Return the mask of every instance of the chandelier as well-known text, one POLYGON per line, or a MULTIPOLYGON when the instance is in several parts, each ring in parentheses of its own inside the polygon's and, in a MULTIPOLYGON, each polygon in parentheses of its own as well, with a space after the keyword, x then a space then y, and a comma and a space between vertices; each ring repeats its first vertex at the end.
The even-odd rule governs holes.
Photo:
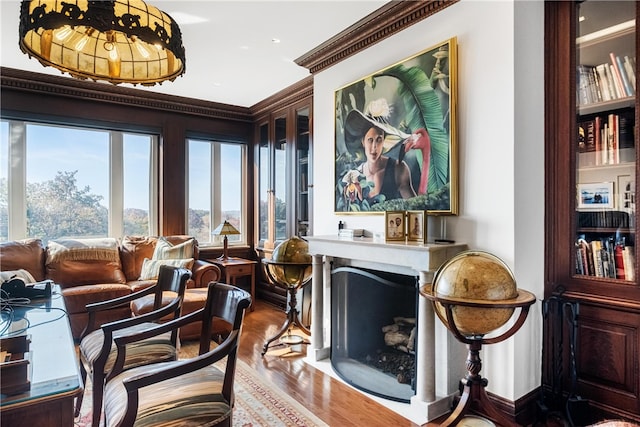
POLYGON ((90 1, 84 0, 22 0, 20 13, 19 42, 21 50, 30 57, 35 57, 45 66, 52 66, 76 78, 108 81, 114 84, 127 83, 149 86, 168 80, 172 81, 185 72, 185 52, 179 27, 169 15, 141 0, 90 1))

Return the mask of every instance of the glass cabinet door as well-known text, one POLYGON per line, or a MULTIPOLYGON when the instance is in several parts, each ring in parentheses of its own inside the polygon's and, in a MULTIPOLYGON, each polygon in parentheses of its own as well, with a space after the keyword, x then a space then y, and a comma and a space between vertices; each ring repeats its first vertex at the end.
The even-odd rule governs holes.
POLYGON ((577 11, 576 66, 576 125, 577 133, 575 145, 575 182, 576 186, 574 231, 575 239, 575 276, 629 282, 635 279, 635 208, 636 168, 635 130, 636 65, 635 25, 636 2, 587 0, 576 4, 577 11))
POLYGON ((269 221, 270 189, 270 164, 269 125, 265 123, 259 126, 258 155, 258 197, 258 234, 259 246, 262 247, 269 239, 269 221))
POLYGON ((297 187, 296 190, 297 198, 296 221, 297 227, 296 234, 299 236, 305 236, 311 233, 310 226, 310 200, 309 196, 310 164, 310 143, 309 120, 309 108, 304 108, 295 111, 296 129, 296 165, 297 169, 296 178, 297 187))
POLYGON ((274 154, 274 163, 273 167, 274 173, 274 196, 275 240, 280 241, 284 240, 288 237, 287 222, 287 182, 287 145, 287 120, 285 116, 276 118, 275 123, 274 154))

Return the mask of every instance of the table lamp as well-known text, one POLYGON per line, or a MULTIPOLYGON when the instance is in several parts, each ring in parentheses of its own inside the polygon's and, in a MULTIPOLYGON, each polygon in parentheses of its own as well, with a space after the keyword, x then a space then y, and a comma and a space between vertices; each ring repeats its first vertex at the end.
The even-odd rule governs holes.
POLYGON ((228 240, 227 235, 237 235, 241 234, 235 227, 226 220, 218 226, 213 230, 212 234, 218 236, 224 236, 223 245, 223 253, 219 258, 218 256, 218 260, 223 261, 228 260, 228 240))

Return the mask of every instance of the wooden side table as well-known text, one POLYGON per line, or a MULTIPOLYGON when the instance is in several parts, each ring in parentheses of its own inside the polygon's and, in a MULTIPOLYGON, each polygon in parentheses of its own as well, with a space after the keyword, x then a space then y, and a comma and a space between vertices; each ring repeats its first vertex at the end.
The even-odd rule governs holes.
POLYGON ((250 292, 252 300, 250 310, 254 311, 255 291, 255 269, 257 261, 234 257, 230 257, 225 260, 216 259, 210 260, 210 261, 219 266, 225 278, 225 283, 236 286, 237 278, 250 276, 250 292))

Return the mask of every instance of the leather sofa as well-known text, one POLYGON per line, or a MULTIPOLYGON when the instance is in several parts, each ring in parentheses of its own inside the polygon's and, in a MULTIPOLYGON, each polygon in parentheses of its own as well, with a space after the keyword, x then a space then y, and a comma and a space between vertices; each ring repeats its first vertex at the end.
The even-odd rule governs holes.
MULTIPOLYGON (((106 300, 129 294, 155 283, 154 279, 141 279, 141 273, 145 262, 154 258, 154 252, 159 241, 169 245, 180 245, 191 240, 193 247, 188 251, 194 257, 191 266, 192 276, 186 288, 207 288, 208 282, 220 280, 221 270, 214 264, 198 259, 199 254, 197 240, 189 236, 180 236, 159 237, 139 236, 126 236, 121 239, 106 238, 98 239, 75 239, 50 241, 45 247, 40 239, 28 239, 0 243, 0 271, 9 271, 23 269, 28 271, 36 281, 49 279, 60 286, 69 317, 73 337, 78 340, 86 326, 88 315, 85 308, 87 304, 106 300)), ((132 307, 104 311, 97 320, 97 325, 132 316, 132 307)), ((184 308, 185 313, 195 310, 204 304, 199 292, 194 292, 184 298, 190 302, 184 308)), ((181 332, 181 338, 199 337, 200 333, 198 329, 181 332)))

